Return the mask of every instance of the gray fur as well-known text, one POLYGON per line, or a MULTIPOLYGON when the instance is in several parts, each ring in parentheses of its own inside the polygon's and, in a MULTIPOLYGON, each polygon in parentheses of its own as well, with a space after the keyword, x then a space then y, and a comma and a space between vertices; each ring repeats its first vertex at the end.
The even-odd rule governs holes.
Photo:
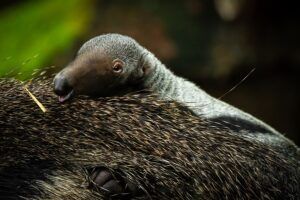
POLYGON ((275 135, 280 138, 285 142, 288 141, 280 133, 270 126, 249 114, 244 112, 239 109, 211 96, 195 84, 174 74, 149 51, 140 45, 133 39, 127 36, 116 34, 106 34, 94 38, 85 43, 81 48, 78 53, 80 55, 100 49, 114 58, 120 58, 124 60, 126 64, 126 73, 133 76, 128 75, 128 79, 132 77, 137 77, 141 70, 141 68, 146 66, 149 71, 143 78, 140 84, 141 88, 151 90, 154 92, 159 94, 160 98, 167 100, 175 100, 189 107, 195 114, 219 123, 228 124, 235 127, 241 132, 264 142, 273 143, 275 135))
POLYGON ((93 38, 87 42, 82 46, 78 52, 78 57, 79 57, 84 54, 88 54, 89 52, 93 52, 97 51, 102 52, 106 52, 106 54, 114 59, 118 58, 121 59, 126 62, 125 63, 129 67, 125 68, 127 74, 132 73, 133 69, 134 70, 137 63, 141 55, 140 47, 135 40, 127 36, 125 36, 117 34, 105 34, 107 35, 103 35, 93 38), (104 51, 99 51, 102 50, 104 51))

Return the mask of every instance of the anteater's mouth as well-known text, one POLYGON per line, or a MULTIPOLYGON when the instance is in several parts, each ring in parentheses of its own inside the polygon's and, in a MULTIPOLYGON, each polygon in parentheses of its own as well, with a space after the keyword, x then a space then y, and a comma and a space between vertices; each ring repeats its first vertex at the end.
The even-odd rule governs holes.
POLYGON ((59 102, 63 103, 64 102, 70 99, 73 95, 74 94, 74 90, 72 90, 66 95, 60 95, 59 98, 59 102))

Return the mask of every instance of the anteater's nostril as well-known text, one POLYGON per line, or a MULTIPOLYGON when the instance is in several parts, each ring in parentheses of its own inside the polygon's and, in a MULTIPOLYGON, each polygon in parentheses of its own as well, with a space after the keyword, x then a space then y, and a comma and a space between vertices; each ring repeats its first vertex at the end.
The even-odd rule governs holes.
POLYGON ((72 90, 72 88, 68 81, 65 77, 61 76, 54 78, 54 91, 57 95, 61 96, 66 95, 72 90))

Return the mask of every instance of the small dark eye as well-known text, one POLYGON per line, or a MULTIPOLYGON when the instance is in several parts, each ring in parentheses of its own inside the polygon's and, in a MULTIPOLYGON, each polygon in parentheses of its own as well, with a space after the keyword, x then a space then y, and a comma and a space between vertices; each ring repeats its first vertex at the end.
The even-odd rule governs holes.
POLYGON ((119 61, 118 61, 114 62, 114 63, 112 68, 115 73, 121 73, 123 70, 123 63, 119 61))

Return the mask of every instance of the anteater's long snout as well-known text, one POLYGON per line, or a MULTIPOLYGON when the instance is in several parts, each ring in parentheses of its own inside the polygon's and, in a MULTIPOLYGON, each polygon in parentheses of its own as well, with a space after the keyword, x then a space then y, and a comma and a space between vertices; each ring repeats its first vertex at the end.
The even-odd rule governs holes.
POLYGON ((67 78, 61 73, 60 73, 56 75, 53 82, 54 84, 54 91, 59 97, 59 101, 62 102, 63 102, 69 99, 73 94, 73 88, 67 78))

